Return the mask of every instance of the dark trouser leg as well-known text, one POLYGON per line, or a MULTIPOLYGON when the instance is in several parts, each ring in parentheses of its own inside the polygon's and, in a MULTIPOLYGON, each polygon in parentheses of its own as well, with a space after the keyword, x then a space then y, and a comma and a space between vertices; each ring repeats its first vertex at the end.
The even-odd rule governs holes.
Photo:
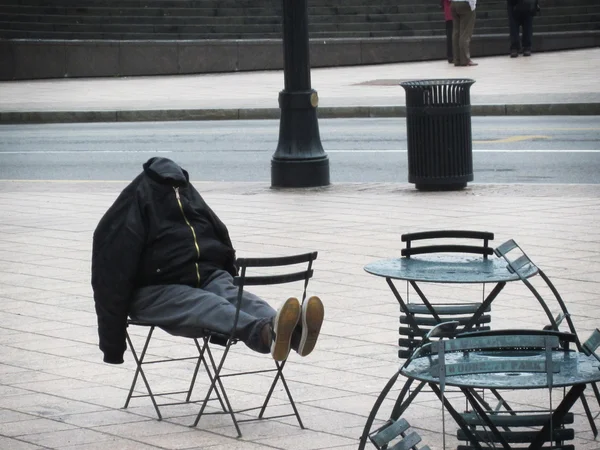
POLYGON ((470 44, 475 24, 476 14, 469 6, 468 2, 457 2, 461 9, 460 34, 459 42, 460 60, 460 64, 465 65, 470 62, 470 44))
POLYGON ((508 16, 509 20, 510 40, 510 51, 518 51, 520 45, 519 40, 520 42, 519 35, 519 23, 510 3, 508 1, 508 16))
POLYGON ((447 60, 449 61, 453 61, 453 21, 451 20, 447 20, 446 22, 445 20, 446 30, 446 46, 447 60))
POLYGON ((452 45, 453 49, 453 60, 454 64, 460 64, 459 56, 460 26, 460 17, 457 11, 456 5, 459 3, 453 1, 451 4, 451 11, 453 19, 452 45))
MULTIPOLYGON (((200 337, 202 330, 206 328, 226 334, 230 333, 234 322, 238 288, 233 285, 231 275, 219 270, 202 289, 181 285, 150 286, 138 289, 134 294, 130 315, 133 319, 153 323, 175 336, 200 337)), ((244 290, 242 305, 234 335, 245 343, 251 349, 261 353, 268 353, 270 349, 268 343, 263 342, 261 331, 277 312, 263 300, 244 290)))
POLYGON ((522 45, 523 49, 531 49, 532 45, 533 23, 533 15, 528 14, 522 18, 522 45))

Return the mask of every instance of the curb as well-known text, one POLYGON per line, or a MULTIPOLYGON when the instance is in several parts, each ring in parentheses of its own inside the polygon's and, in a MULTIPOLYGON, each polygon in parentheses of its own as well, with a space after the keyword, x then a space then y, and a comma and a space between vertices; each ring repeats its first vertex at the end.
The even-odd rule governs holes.
MULTIPOLYGON (((280 119, 280 108, 243 108, 241 109, 190 109, 103 111, 48 111, 26 112, 0 112, 0 124, 78 123, 91 122, 133 122, 156 121, 190 121, 213 120, 257 120, 280 119)), ((511 104, 471 105, 471 116, 525 116, 548 115, 600 115, 600 103, 549 103, 547 104, 511 104)), ((319 107, 318 112, 319 118, 365 118, 406 117, 406 106, 350 106, 348 107, 319 107)))

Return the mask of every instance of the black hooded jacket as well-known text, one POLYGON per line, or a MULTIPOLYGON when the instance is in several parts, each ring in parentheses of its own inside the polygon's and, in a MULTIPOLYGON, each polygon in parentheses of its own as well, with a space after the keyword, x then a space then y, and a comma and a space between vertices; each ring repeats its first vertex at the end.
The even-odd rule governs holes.
POLYGON ((235 253, 226 227, 189 182, 188 173, 171 160, 164 158, 152 158, 143 165, 143 171, 126 187, 100 220, 93 237, 92 266, 92 284, 98 321, 99 343, 106 363, 122 363, 126 347, 125 338, 126 322, 134 289, 149 285, 182 284, 201 288, 207 278, 214 270, 223 269, 235 276, 235 253))

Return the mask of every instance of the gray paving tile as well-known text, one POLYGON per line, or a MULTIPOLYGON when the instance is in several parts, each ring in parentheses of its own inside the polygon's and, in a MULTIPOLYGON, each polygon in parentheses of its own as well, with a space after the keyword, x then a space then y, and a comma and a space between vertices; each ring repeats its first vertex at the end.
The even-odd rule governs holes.
POLYGON ((0 448, 4 448, 14 450, 36 450, 44 448, 18 439, 9 438, 11 437, 0 436, 0 448))
POLYGON ((72 429, 76 428, 72 425, 66 424, 59 421, 42 418, 38 418, 40 419, 17 421, 10 422, 2 424, 2 432, 4 436, 15 437, 22 436, 33 433, 43 433, 51 431, 58 431, 72 429))
POLYGON ((73 429, 48 432, 44 432, 20 436, 21 440, 51 448, 63 448, 73 446, 80 446, 86 444, 95 444, 101 442, 110 441, 113 437, 84 428, 73 428, 73 429))

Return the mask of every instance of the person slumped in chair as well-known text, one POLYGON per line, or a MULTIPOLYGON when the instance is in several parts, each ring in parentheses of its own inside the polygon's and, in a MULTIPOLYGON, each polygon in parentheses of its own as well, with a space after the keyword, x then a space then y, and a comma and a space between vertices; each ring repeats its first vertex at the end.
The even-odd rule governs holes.
MULTIPOLYGON (((126 345, 125 335, 127 318, 154 324, 173 335, 199 338, 203 328, 225 334, 230 333, 234 319, 238 289, 232 282, 236 273, 234 249, 226 226, 210 208, 189 181, 188 173, 170 159, 155 157, 143 164, 143 170, 121 193, 101 219, 94 233, 92 257, 92 284, 98 322, 99 346, 104 355, 104 363, 122 364, 126 345)), ((318 297, 312 296, 301 305, 298 299, 290 298, 276 311, 266 301, 244 290, 242 306, 234 336, 254 351, 271 354, 276 361, 286 360, 291 347, 302 356, 310 354, 316 344, 324 316, 323 304, 318 297)))

